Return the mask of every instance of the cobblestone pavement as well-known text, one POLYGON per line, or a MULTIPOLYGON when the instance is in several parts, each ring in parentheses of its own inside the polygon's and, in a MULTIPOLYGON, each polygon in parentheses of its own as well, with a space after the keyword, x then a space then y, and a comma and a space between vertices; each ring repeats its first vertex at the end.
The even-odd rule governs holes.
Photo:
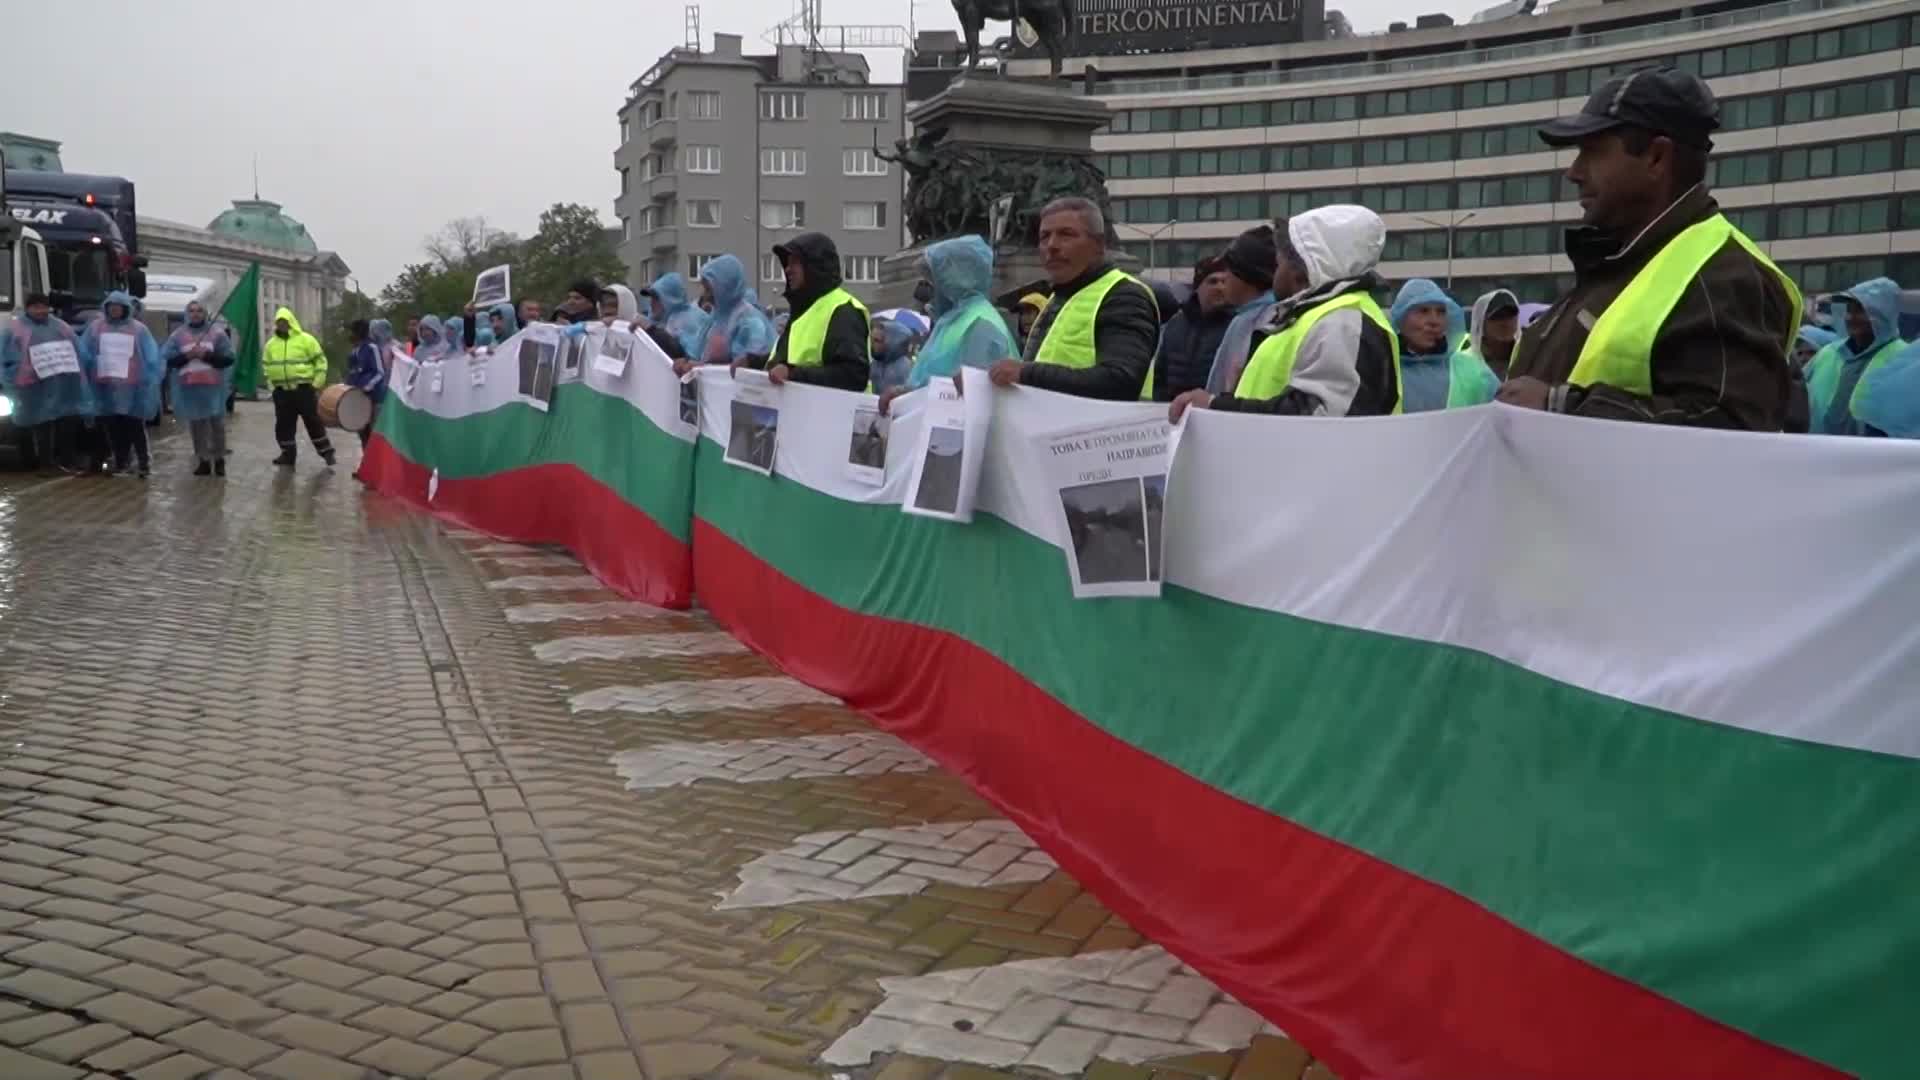
POLYGON ((159 444, 153 479, 0 477, 0 1078, 411 1078, 432 1080, 842 1077, 884 1080, 1078 1072, 1104 1080, 1327 1077, 1302 1051, 1131 931, 956 779, 741 648, 704 617, 629 605, 594 585, 570 557, 456 532, 358 487, 351 445, 330 473, 304 448, 298 471, 273 470, 266 409, 242 406, 229 480, 191 477, 183 439, 159 444))

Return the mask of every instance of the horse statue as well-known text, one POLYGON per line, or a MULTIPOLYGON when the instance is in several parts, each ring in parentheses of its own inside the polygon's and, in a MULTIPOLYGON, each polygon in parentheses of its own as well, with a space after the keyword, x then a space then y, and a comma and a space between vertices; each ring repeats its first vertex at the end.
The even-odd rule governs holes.
POLYGON ((980 31, 988 20, 1012 22, 1017 33, 1019 21, 1026 20, 1049 56, 1052 78, 1061 78, 1066 41, 1072 25, 1072 0, 951 0, 962 27, 967 47, 969 70, 977 69, 980 31))

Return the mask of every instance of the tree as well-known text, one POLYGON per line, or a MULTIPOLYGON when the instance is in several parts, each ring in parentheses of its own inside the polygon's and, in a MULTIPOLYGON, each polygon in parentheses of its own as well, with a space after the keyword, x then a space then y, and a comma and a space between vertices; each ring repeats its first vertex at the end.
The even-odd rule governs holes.
POLYGON ((424 249, 444 270, 481 269, 511 260, 520 242, 514 235, 491 227, 484 217, 475 215, 454 219, 426 238, 423 244, 424 249))
POLYGON ((587 277, 603 285, 623 281, 627 272, 606 230, 593 209, 582 204, 556 203, 541 215, 537 233, 523 243, 513 273, 516 294, 540 300, 550 306, 564 297, 572 283, 587 277))

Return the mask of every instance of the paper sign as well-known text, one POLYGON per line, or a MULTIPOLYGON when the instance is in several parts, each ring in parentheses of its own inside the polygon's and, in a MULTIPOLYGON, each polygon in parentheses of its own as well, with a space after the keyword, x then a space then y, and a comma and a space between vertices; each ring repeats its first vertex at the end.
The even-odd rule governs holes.
POLYGON ((561 338, 559 328, 548 324, 535 324, 518 335, 517 357, 519 368, 519 399, 544 413, 549 410, 555 382, 557 360, 561 338))
POLYGON ((430 390, 435 396, 442 392, 444 380, 443 363, 434 362, 430 390))
POLYGON ((615 378, 621 377, 625 372, 636 340, 627 323, 617 322, 605 333, 599 354, 595 358, 594 367, 596 371, 615 378))
POLYGON ((775 462, 779 417, 779 394, 762 372, 744 370, 735 373, 738 380, 730 410, 730 432, 724 456, 726 462, 765 476, 771 475, 775 462))
POLYGON ((77 353, 73 343, 64 339, 32 345, 29 350, 31 364, 36 377, 44 379, 63 374, 73 374, 79 371, 77 353))
POLYGON ((128 381, 131 376, 132 359, 136 342, 133 335, 114 332, 105 332, 98 335, 99 352, 96 369, 96 379, 128 381))
POLYGON ((476 308, 490 307, 507 300, 511 294, 509 265, 499 265, 483 271, 477 276, 471 301, 476 308))
POLYGON ((687 374, 679 380, 679 421, 697 435, 699 422, 699 390, 694 371, 687 374))
POLYGON ((191 359, 181 370, 181 381, 188 385, 212 385, 220 382, 220 376, 217 370, 203 360, 191 359))
POLYGON ((486 354, 478 353, 469 359, 470 378, 472 387, 485 387, 488 367, 486 354))
POLYGON ((1076 597, 1160 596, 1164 560, 1164 510, 1169 476, 1178 439, 1171 425, 1162 417, 1066 430, 1036 437, 1036 448, 1059 503, 1058 526, 1076 597))
POLYGON ((965 387, 964 395, 949 378, 936 379, 925 388, 924 427, 914 453, 908 496, 901 508, 907 513, 960 522, 970 522, 990 427, 993 389, 982 368, 964 368, 961 373, 965 387))
POLYGON ((877 399, 863 399, 852 411, 847 467, 848 475, 859 483, 875 486, 884 484, 890 420, 879 413, 877 399))

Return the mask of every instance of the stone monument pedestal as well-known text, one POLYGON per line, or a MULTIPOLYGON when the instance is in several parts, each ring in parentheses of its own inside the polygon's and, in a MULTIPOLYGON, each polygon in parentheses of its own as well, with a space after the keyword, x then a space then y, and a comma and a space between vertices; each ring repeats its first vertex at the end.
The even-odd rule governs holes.
MULTIPOLYGON (((1035 245, 1038 211, 1052 198, 1079 194, 1107 208, 1104 176, 1091 162, 1091 135, 1108 123, 1108 108, 1100 100, 1072 92, 1066 84, 1009 82, 1003 79, 964 76, 907 113, 915 137, 900 142, 899 161, 910 177, 905 216, 916 243, 883 260, 876 308, 906 306, 920 277, 919 263, 925 247, 938 239, 969 234, 987 237, 996 249, 993 297, 1046 278, 1035 245), (998 221, 993 207, 1005 196, 1012 196, 1003 222, 998 221)), ((1139 261, 1115 251, 1116 261, 1133 270, 1139 261)), ((1117 240, 1109 222, 1108 242, 1117 240)))

